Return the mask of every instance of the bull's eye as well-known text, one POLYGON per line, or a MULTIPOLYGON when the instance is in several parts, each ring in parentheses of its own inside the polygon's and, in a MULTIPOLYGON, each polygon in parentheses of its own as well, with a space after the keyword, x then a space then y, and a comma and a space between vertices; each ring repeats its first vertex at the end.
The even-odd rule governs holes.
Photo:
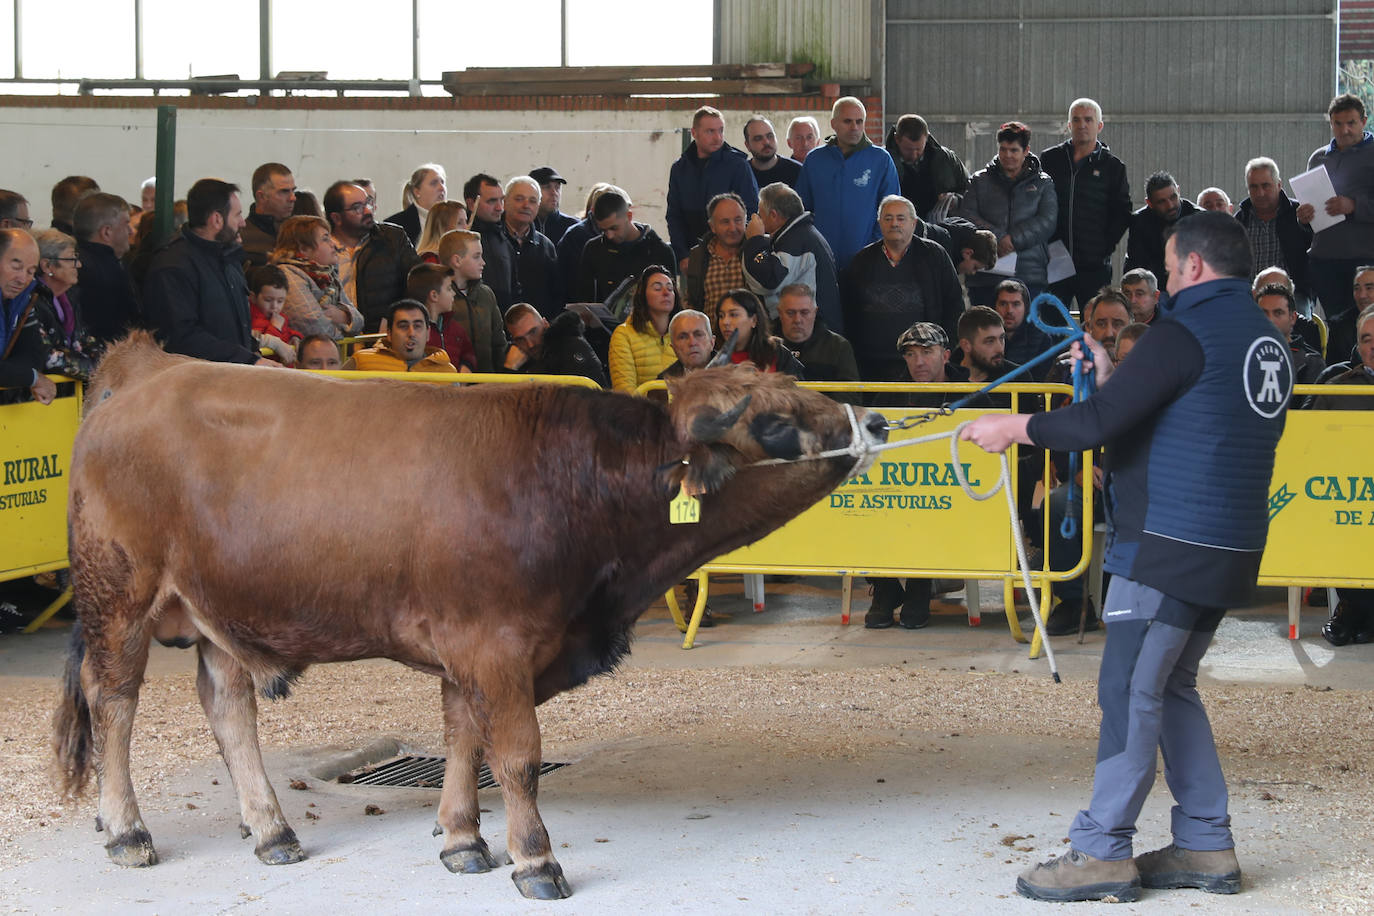
POLYGON ((799 458, 802 453, 800 431, 791 419, 775 413, 756 415, 750 422, 750 432, 769 457, 789 460, 799 458))

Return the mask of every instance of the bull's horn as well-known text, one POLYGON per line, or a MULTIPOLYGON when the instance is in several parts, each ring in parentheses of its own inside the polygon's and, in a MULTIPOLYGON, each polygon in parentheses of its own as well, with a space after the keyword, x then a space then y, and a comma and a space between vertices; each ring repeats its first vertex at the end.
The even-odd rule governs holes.
POLYGON ((711 409, 707 408, 694 418, 691 428, 692 437, 700 442, 709 443, 718 441, 736 423, 751 401, 752 394, 746 394, 733 408, 723 412, 715 411, 708 414, 711 409))
POLYGON ((731 364, 731 356, 735 350, 741 329, 736 328, 726 343, 721 349, 716 356, 711 359, 705 368, 714 368, 723 366, 727 366, 731 364))

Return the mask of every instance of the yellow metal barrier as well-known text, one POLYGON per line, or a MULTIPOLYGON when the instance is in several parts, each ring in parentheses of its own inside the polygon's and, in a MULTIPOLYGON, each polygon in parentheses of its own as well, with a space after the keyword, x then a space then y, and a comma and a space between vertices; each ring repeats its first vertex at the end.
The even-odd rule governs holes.
MULTIPOLYGON (((844 577, 846 586, 842 622, 849 623, 849 582, 857 576, 981 579, 1003 579, 1005 612, 1012 637, 1026 643, 1011 596, 1019 577, 1015 566, 1014 543, 1003 496, 982 502, 967 498, 954 476, 948 439, 883 453, 868 474, 849 479, 822 501, 760 541, 709 562, 701 570, 708 573, 827 575, 844 577)), ((816 382, 801 386, 823 392, 895 395, 906 393, 949 393, 950 399, 982 389, 980 383, 888 383, 816 382)), ((1072 570, 1050 572, 1047 555, 1039 570, 1032 570, 1032 582, 1041 590, 1041 615, 1049 615, 1051 582, 1073 579, 1090 567, 1093 520, 1092 488, 1086 487, 1080 515, 1081 560, 1072 570)), ((967 442, 958 451, 969 485, 982 492, 1000 476, 1000 460, 967 442)), ((910 429, 893 431, 890 442, 951 430, 964 421, 995 410, 965 409, 910 429)), ((1072 386, 1034 383, 1009 383, 996 389, 998 395, 1010 395, 1014 411, 1023 396, 1072 395, 1072 386)), ((889 420, 927 413, 928 408, 879 408, 889 420)), ((1084 453, 1084 480, 1092 480, 1092 453, 1084 453)), ((691 648, 695 634, 674 615, 675 622, 688 634, 683 648, 691 648)), ((640 385, 639 394, 667 387, 660 380, 640 385)), ((1039 655, 1038 634, 1031 641, 1031 658, 1039 655)), ((979 624, 979 610, 970 606, 970 624, 979 624)), ((698 610, 690 624, 700 624, 698 610)))

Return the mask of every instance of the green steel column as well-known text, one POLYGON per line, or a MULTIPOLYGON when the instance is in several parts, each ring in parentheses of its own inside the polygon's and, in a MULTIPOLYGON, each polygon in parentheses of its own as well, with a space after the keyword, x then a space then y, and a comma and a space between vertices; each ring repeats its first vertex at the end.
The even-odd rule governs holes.
POLYGON ((176 106, 165 105, 157 108, 155 232, 159 244, 164 244, 171 237, 174 215, 176 124, 176 106))

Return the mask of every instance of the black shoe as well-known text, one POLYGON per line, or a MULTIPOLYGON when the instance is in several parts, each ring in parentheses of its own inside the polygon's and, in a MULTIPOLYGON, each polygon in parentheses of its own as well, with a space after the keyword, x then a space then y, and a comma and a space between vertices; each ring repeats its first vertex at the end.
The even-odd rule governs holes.
MULTIPOLYGON (((1333 646, 1340 647, 1360 640, 1353 618, 1342 601, 1336 607, 1327 623, 1323 625, 1321 632, 1324 639, 1333 646)), ((1374 637, 1374 633, 1365 632, 1366 637, 1374 637)), ((1366 642, 1371 641, 1367 638, 1366 642)))
POLYGON ((885 629, 894 626, 893 613, 904 599, 904 591, 898 579, 876 578, 871 581, 870 592, 874 598, 865 616, 865 627, 871 629, 885 629))
POLYGON ((902 628, 913 630, 929 627, 931 617, 929 598, 918 600, 915 595, 916 590, 908 585, 901 609, 898 622, 902 628))
MULTIPOLYGON (((1057 636, 1072 635, 1078 633, 1080 617, 1082 613, 1082 604, 1080 600, 1069 600, 1060 602, 1053 610, 1045 622, 1045 631, 1048 636, 1057 636)), ((1095 631, 1100 627, 1093 601, 1087 600, 1087 614, 1084 628, 1085 632, 1095 631)))

